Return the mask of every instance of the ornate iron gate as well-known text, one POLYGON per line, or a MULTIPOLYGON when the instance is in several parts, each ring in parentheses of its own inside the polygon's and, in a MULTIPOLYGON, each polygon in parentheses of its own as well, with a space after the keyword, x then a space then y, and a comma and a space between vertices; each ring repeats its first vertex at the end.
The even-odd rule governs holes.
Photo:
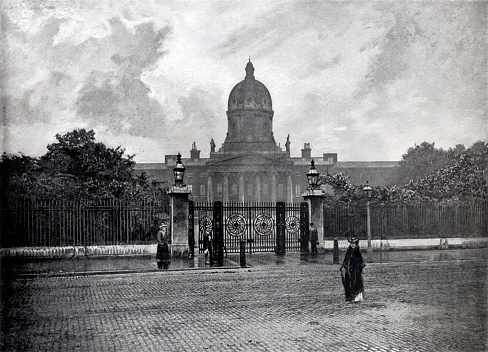
POLYGON ((205 233, 209 233, 216 243, 214 247, 224 253, 239 253, 241 240, 246 242, 246 249, 250 252, 275 252, 282 253, 286 250, 291 251, 298 251, 300 247, 300 217, 300 211, 304 204, 308 213, 308 204, 282 203, 223 203, 219 202, 211 203, 197 203, 193 205, 194 230, 198 235, 199 253, 203 252, 203 241, 205 233), (216 216, 215 212, 221 212, 220 216, 216 216))

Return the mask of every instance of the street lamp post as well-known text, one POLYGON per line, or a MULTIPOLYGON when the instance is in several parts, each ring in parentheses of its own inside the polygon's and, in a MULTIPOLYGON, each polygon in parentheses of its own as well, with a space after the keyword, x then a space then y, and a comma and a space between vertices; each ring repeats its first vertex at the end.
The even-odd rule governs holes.
POLYGON ((371 251, 372 246, 371 241, 371 224, 370 205, 370 201, 372 194, 373 190, 371 186, 370 187, 367 180, 365 185, 362 190, 366 198, 366 202, 367 220, 367 233, 368 251, 371 251))

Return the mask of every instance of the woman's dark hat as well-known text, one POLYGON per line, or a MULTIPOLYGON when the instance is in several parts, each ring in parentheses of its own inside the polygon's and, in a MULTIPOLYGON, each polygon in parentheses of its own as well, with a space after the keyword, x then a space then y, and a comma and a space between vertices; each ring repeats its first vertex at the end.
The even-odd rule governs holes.
POLYGON ((348 241, 350 243, 358 243, 359 241, 359 239, 352 237, 353 238, 349 238, 348 241))

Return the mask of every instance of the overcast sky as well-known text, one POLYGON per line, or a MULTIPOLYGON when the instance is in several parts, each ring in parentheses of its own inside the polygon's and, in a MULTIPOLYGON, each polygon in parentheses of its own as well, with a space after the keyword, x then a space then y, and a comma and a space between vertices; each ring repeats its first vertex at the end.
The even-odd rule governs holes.
POLYGON ((186 158, 194 140, 204 157, 208 157, 210 138, 214 139, 218 147, 223 143, 227 129, 227 100, 232 87, 245 77, 244 68, 250 56, 255 68, 255 77, 269 89, 273 102, 275 139, 284 148, 286 136, 290 135, 292 156, 299 156, 304 143, 311 143, 312 155, 319 156, 326 152, 337 152, 340 160, 399 160, 409 147, 427 141, 446 149, 460 143, 468 147, 478 140, 488 141, 487 32, 487 1, 262 1, 200 1, 47 0, 41 1, 1 0, 1 16, 0 91, 2 95, 2 151, 38 156, 45 154, 47 144, 55 141, 55 133, 63 134, 77 128, 95 129, 97 139, 112 147, 121 146, 139 162, 163 162, 165 154, 182 153, 186 158))

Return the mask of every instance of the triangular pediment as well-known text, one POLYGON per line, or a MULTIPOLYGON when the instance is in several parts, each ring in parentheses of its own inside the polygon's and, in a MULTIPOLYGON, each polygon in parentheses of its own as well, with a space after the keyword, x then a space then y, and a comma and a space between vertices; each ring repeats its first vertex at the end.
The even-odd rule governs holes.
POLYGON ((251 165, 256 166, 268 166, 272 165, 281 166, 289 166, 293 165, 293 161, 289 158, 285 156, 281 155, 271 154, 268 155, 264 154, 252 153, 247 154, 231 155, 222 156, 222 157, 214 160, 210 160, 207 164, 209 166, 221 167, 226 166, 230 167, 235 166, 251 165))

